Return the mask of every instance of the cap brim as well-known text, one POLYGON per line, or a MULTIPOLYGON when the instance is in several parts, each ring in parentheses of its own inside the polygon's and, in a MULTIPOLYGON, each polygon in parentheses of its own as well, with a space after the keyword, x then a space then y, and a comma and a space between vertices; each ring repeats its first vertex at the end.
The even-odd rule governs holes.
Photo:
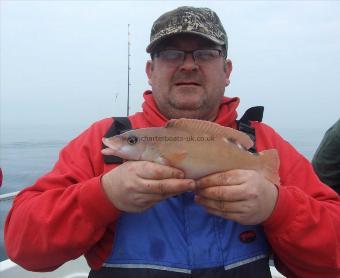
POLYGON ((198 36, 209 40, 221 46, 226 44, 226 42, 222 40, 219 40, 211 36, 197 32, 191 31, 179 31, 181 32, 177 32, 165 35, 153 41, 147 46, 146 51, 148 53, 152 53, 156 46, 163 41, 168 38, 173 37, 177 35, 184 34, 193 34, 198 36))

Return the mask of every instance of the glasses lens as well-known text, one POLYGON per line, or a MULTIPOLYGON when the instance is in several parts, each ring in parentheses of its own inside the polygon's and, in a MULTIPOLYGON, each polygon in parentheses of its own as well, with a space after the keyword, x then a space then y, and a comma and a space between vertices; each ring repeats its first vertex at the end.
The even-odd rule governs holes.
POLYGON ((220 55, 221 51, 214 49, 206 49, 202 50, 198 50, 194 51, 194 55, 196 62, 200 63, 204 63, 211 62, 218 58, 220 55))
POLYGON ((158 57, 162 60, 166 62, 175 62, 182 61, 183 57, 184 57, 184 53, 183 51, 173 50, 163 50, 165 51, 161 51, 158 53, 158 57))

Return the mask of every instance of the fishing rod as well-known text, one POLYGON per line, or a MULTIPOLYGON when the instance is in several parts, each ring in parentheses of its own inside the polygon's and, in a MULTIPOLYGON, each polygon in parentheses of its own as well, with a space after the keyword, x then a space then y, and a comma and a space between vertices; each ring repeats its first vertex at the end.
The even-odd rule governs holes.
POLYGON ((130 109, 129 105, 130 89, 130 68, 131 70, 130 65, 130 55, 131 57, 130 52, 130 29, 129 31, 130 24, 128 24, 128 80, 127 97, 127 116, 129 116, 129 107, 130 109))

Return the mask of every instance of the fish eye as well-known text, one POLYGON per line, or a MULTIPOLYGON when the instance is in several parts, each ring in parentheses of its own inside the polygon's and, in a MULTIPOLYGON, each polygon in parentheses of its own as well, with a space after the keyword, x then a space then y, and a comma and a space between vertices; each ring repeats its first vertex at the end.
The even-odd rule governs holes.
POLYGON ((129 145, 133 145, 137 143, 138 141, 138 137, 137 137, 133 135, 131 137, 130 135, 127 139, 127 142, 129 145))

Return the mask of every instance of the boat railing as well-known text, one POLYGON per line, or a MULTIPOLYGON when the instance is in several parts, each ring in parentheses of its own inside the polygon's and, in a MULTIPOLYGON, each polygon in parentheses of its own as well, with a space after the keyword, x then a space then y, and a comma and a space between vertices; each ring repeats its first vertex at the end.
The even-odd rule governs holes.
POLYGON ((14 198, 19 192, 20 191, 16 191, 14 192, 7 193, 1 194, 0 195, 0 201, 11 200, 9 199, 14 199, 14 198))

